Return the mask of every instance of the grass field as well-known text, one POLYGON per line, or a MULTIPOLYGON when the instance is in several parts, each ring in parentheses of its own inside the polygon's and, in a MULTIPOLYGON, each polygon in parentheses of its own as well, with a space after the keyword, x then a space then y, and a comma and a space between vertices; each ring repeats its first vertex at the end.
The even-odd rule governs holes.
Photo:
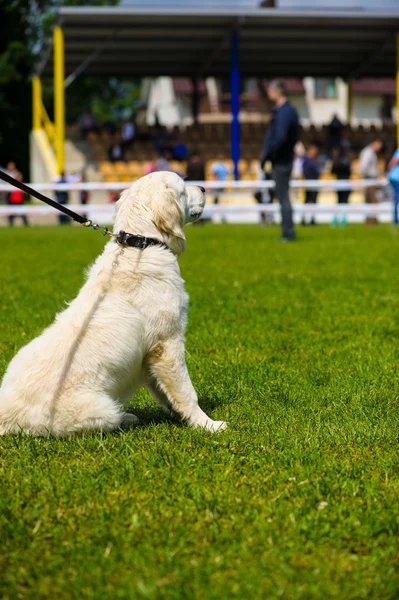
MULTIPOLYGON (((63 439, 45 439, 22 436, 0 438, 0 596, 5 600, 22 598, 95 599, 318 599, 399 599, 399 376, 399 240, 388 227, 351 226, 342 231, 323 227, 303 229, 298 244, 277 245, 278 230, 247 226, 198 226, 188 230, 188 250, 180 262, 191 300, 187 342, 188 365, 202 406, 214 418, 229 421, 228 431, 214 435, 166 420, 146 392, 140 393, 132 404, 143 425, 131 431, 63 439)), ((1 230, 0 235, 0 376, 18 348, 40 332, 76 293, 83 280, 83 270, 101 250, 103 238, 78 227, 62 229, 1 230)))

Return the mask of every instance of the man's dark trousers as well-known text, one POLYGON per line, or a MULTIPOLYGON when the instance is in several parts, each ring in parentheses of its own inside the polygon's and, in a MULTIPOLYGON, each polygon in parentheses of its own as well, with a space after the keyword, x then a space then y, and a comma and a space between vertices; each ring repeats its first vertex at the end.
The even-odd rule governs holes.
POLYGON ((272 169, 272 176, 275 183, 275 194, 279 200, 281 208, 282 230, 282 238, 292 240, 296 239, 295 229, 294 229, 292 208, 289 196, 289 184, 292 167, 292 163, 286 164, 273 164, 272 169))

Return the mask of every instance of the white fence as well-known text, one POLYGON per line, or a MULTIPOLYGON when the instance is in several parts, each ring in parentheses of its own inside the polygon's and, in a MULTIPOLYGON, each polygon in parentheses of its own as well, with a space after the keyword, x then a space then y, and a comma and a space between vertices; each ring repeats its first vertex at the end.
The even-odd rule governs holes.
MULTIPOLYGON (((266 204, 248 203, 248 196, 259 190, 272 189, 275 183, 270 180, 260 180, 258 181, 225 181, 187 182, 188 185, 202 185, 211 196, 217 193, 222 202, 218 204, 207 204, 202 217, 217 222, 245 223, 258 222, 260 213, 267 213, 277 223, 280 218, 280 209, 278 203, 266 204), (237 202, 237 196, 247 196, 247 203, 237 202), (223 203, 223 198, 233 196, 234 203, 223 203)), ((316 218, 320 222, 328 222, 335 216, 344 218, 350 222, 362 222, 367 217, 377 217, 384 222, 391 222, 393 213, 392 201, 386 201, 375 204, 352 203, 344 204, 313 204, 293 203, 295 221, 300 221, 305 214, 316 218)), ((369 186, 384 188, 389 184, 386 178, 369 180, 291 180, 290 185, 291 189, 308 189, 335 192, 341 190, 363 190, 369 186)), ((115 192, 125 190, 130 183, 124 182, 107 183, 97 182, 57 184, 52 183, 32 184, 33 189, 46 193, 60 191, 77 192, 81 190, 105 192, 115 192)), ((74 203, 69 205, 71 209, 80 214, 87 214, 90 219, 101 224, 111 223, 115 208, 111 203, 79 205, 74 203)), ((18 206, 0 205, 0 219, 12 214, 24 214, 30 217, 47 217, 51 216, 55 219, 57 212, 52 208, 44 204, 18 206)), ((0 193, 12 191, 12 186, 0 184, 0 193)))

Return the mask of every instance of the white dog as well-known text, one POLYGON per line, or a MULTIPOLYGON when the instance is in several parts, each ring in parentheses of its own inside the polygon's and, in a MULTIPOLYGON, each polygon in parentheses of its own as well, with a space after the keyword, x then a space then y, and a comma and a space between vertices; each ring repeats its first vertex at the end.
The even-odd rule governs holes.
POLYGON ((114 232, 124 231, 160 241, 164 245, 150 245, 143 249, 120 244, 114 239, 106 244, 104 251, 91 268, 87 280, 77 297, 42 334, 20 350, 9 365, 0 389, 0 433, 18 433, 65 435, 82 430, 111 430, 136 423, 138 417, 122 411, 123 401, 131 399, 139 387, 146 386, 162 407, 174 412, 191 425, 203 427, 211 431, 225 429, 224 421, 212 421, 200 408, 185 363, 184 338, 188 301, 176 258, 185 250, 184 224, 198 219, 204 210, 204 190, 196 186, 187 186, 178 175, 168 172, 157 172, 140 179, 121 195, 117 203, 114 232))

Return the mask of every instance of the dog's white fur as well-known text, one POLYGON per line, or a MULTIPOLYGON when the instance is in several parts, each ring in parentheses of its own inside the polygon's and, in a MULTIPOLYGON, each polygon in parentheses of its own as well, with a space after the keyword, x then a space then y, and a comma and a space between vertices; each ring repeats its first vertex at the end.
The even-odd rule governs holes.
POLYGON ((171 172, 157 172, 142 178, 122 194, 117 204, 114 229, 143 235, 164 241, 172 251, 154 245, 143 250, 118 245, 114 240, 110 241, 89 271, 87 280, 76 298, 41 335, 20 350, 9 365, 0 389, 0 434, 23 432, 46 435, 66 435, 82 430, 111 430, 137 422, 136 416, 123 412, 123 401, 131 399, 138 387, 147 386, 162 407, 173 411, 190 424, 214 431, 227 427, 224 422, 211 420, 200 408, 185 363, 184 338, 188 301, 176 257, 185 250, 184 224, 197 219, 203 211, 205 199, 202 190, 195 186, 186 186, 181 178, 171 172))

